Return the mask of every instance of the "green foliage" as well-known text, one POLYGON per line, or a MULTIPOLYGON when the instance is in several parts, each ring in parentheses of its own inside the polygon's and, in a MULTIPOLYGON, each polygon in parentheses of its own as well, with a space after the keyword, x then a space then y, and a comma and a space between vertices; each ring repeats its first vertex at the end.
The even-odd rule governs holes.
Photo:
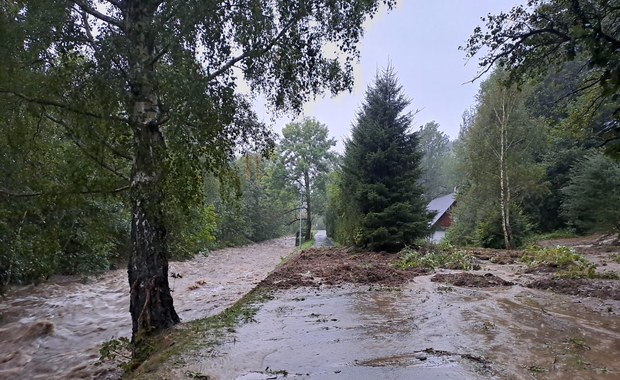
POLYGON ((171 258, 177 260, 190 259, 198 253, 203 252, 208 248, 212 246, 216 239, 216 234, 218 223, 218 216, 214 205, 205 206, 197 203, 196 208, 190 210, 186 213, 173 210, 169 213, 170 233, 169 242, 170 246, 171 258))
POLYGON ((546 130, 540 122, 529 115, 526 104, 531 88, 525 86, 521 90, 514 86, 507 88, 501 83, 507 74, 499 70, 481 85, 477 108, 467 117, 467 126, 463 128, 456 152, 461 179, 457 195, 457 205, 454 211, 454 221, 446 237, 451 243, 459 245, 482 244, 486 246, 505 247, 508 241, 510 248, 518 245, 529 229, 526 216, 522 215, 523 205, 533 197, 544 196, 547 192, 544 167, 538 162, 539 152, 545 149, 545 138, 546 130))
MULTIPOLYGON (((500 210, 494 209, 481 220, 480 220, 476 228, 475 235, 475 241, 477 245, 487 248, 495 248, 499 249, 504 248, 504 234, 502 228, 500 210)), ((514 205, 510 211, 510 222, 512 233, 514 248, 522 246, 525 238, 529 234, 531 227, 525 215, 514 205)))
POLYGON ((305 237, 309 239, 315 215, 324 214, 326 206, 326 180, 335 163, 336 155, 331 149, 336 145, 336 141, 328 135, 328 127, 315 120, 308 118, 299 123, 289 123, 282 130, 283 137, 278 148, 277 153, 279 160, 277 161, 276 174, 285 188, 293 195, 303 194, 303 208, 305 212, 305 237))
POLYGON ((124 199, 122 195, 123 181, 120 176, 128 167, 124 159, 91 147, 87 148, 64 140, 63 136, 70 132, 65 128, 44 120, 35 120, 25 107, 0 95, 0 133, 4 138, 0 140, 0 151, 3 158, 0 162, 0 284, 39 282, 54 274, 96 273, 108 269, 127 253, 129 222, 124 199), (107 169, 99 164, 103 159, 107 162, 107 169))
POLYGON ((414 250, 414 249, 407 247, 400 252, 402 258, 398 265, 403 269, 414 268, 420 268, 433 269, 442 268, 451 269, 470 270, 473 268, 474 258, 466 252, 458 250, 428 250, 424 252, 414 250))
POLYGON ((327 234, 335 241, 344 245, 354 245, 356 235, 360 235, 358 227, 361 216, 354 207, 352 199, 347 192, 343 192, 344 186, 342 182, 342 174, 341 170, 336 170, 330 174, 327 187, 327 205, 326 220, 327 234))
POLYGON ((451 158, 451 152, 450 141, 447 135, 439 130, 439 124, 433 121, 421 126, 419 133, 419 145, 423 153, 420 165, 422 171, 420 179, 420 183, 424 188, 424 196, 426 201, 429 202, 433 199, 452 192, 455 184, 450 172, 451 158))
POLYGON ((274 177, 275 159, 266 159, 258 155, 248 155, 238 158, 232 166, 234 175, 239 184, 238 187, 226 185, 213 176, 207 176, 205 181, 207 190, 205 202, 214 210, 215 220, 214 238, 206 247, 213 248, 245 244, 275 238, 288 232, 286 226, 290 221, 287 211, 294 207, 298 199, 287 191, 279 187, 279 183, 274 177))
POLYGON ((355 244, 373 250, 397 251, 428 234, 430 217, 426 209, 426 203, 422 195, 424 189, 418 182, 421 173, 420 164, 422 154, 419 150, 418 134, 409 132, 413 114, 405 112, 409 102, 399 85, 393 69, 389 68, 376 75, 375 83, 369 87, 353 128, 351 140, 346 142, 340 185, 342 194, 351 198, 343 207, 346 220, 356 224, 347 226, 347 232, 352 233, 346 240, 355 242, 355 244))
POLYGON ((472 57, 482 51, 487 51, 480 59, 479 63, 483 70, 489 70, 497 64, 508 69, 513 82, 544 74, 574 62, 580 73, 572 78, 578 78, 577 83, 572 83, 554 96, 555 100, 573 99, 570 112, 573 123, 583 130, 587 130, 589 126, 586 121, 600 108, 609 108, 608 116, 597 125, 605 126, 601 131, 602 137, 607 140, 606 149, 608 154, 617 155, 620 150, 620 130, 618 97, 620 93, 620 32, 617 21, 620 16, 620 9, 615 2, 604 0, 531 0, 525 5, 518 5, 508 12, 488 16, 482 20, 487 23, 485 28, 477 27, 463 49, 472 57))
POLYGON ((557 268, 556 276, 564 278, 593 278, 597 277, 596 269, 596 265, 590 262, 582 255, 567 247, 559 246, 555 248, 541 248, 531 247, 526 252, 519 260, 532 268, 543 267, 543 266, 557 268))
POLYGON ((315 241, 312 237, 311 239, 304 241, 299 248, 302 251, 309 249, 314 247, 315 243, 315 241))
POLYGON ((620 204, 620 163, 604 155, 599 151, 593 151, 571 169, 571 177, 567 186, 562 189, 564 200, 562 211, 567 220, 581 232, 587 232, 599 229, 608 230, 614 230, 620 234, 620 208, 616 205, 620 204))
POLYGON ((133 350, 133 346, 128 337, 120 337, 122 338, 112 339, 103 343, 100 348, 99 353, 100 357, 98 363, 102 363, 106 361, 118 361, 120 367, 124 370, 129 370, 129 363, 131 359, 131 353, 133 350))
POLYGON ((573 146, 576 142, 563 139, 558 139, 552 138, 545 152, 540 159, 541 163, 545 170, 545 183, 548 184, 547 191, 542 193, 526 194, 522 203, 522 208, 532 222, 535 230, 542 233, 568 228, 568 222, 565 216, 561 212, 562 196, 561 189, 566 186, 570 178, 570 169, 572 165, 584 155, 585 150, 583 147, 573 146))

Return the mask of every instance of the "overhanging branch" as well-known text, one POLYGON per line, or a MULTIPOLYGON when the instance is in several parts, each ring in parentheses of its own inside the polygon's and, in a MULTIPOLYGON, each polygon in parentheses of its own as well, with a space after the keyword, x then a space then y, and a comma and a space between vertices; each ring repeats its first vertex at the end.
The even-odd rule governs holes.
POLYGON ((15 193, 5 189, 0 188, 0 196, 6 197, 17 198, 28 198, 42 196, 51 196, 74 195, 103 194, 114 194, 129 190, 130 186, 126 185, 119 188, 113 189, 105 189, 87 190, 77 191, 55 192, 41 192, 19 193, 15 193))
POLYGON ((82 110, 63 103, 47 99, 32 98, 24 94, 10 90, 0 88, 0 94, 6 94, 11 95, 26 101, 30 103, 61 108, 70 112, 81 115, 95 118, 103 120, 116 121, 116 122, 129 123, 129 119, 121 117, 115 116, 104 115, 82 110))
POLYGON ((122 21, 106 15, 91 7, 86 1, 80 0, 75 0, 72 2, 78 6, 84 11, 100 20, 117 27, 122 30, 124 30, 124 26, 122 21))
POLYGON ((211 81, 228 70, 237 63, 248 57, 255 55, 261 55, 266 53, 274 46, 276 42, 282 38, 287 30, 293 25, 293 21, 288 24, 263 48, 255 47, 246 51, 242 54, 238 56, 233 58, 217 70, 206 77, 206 81, 211 81))
POLYGON ((89 158, 98 165, 119 177, 125 180, 129 181, 129 177, 128 177, 109 165, 103 162, 90 152, 88 148, 77 138, 69 126, 62 120, 56 118, 48 114, 43 114, 47 119, 63 127, 67 132, 68 136, 75 145, 89 158))

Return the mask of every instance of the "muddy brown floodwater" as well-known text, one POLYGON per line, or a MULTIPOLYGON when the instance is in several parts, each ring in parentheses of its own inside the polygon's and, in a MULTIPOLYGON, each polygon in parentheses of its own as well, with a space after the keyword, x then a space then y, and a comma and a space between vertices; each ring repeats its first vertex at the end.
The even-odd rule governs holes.
MULTIPOLYGON (((161 379, 187 378, 187 374, 208 374, 210 379, 268 379, 285 378, 337 379, 619 379, 620 328, 617 314, 608 311, 596 312, 597 301, 591 305, 575 297, 524 288, 520 286, 477 289, 449 287, 430 281, 431 276, 421 276, 400 289, 351 286, 318 290, 306 288, 277 291, 275 299, 263 305, 255 318, 257 323, 244 324, 221 346, 185 358, 186 365, 170 370, 164 370, 161 379)), ((617 301, 604 302, 617 312, 620 306, 617 301)))
MULTIPOLYGON (((110 339, 130 335, 131 327, 126 270, 117 270, 84 282, 76 278, 55 279, 39 286, 17 287, 10 289, 6 297, 0 299, 0 379, 69 379, 114 378, 119 374, 111 365, 95 366, 99 356, 99 345, 110 339)), ((259 244, 215 251, 207 256, 201 255, 190 261, 170 263, 170 274, 176 274, 170 280, 176 310, 183 321, 195 319, 217 314, 230 306, 259 283, 278 263, 294 250, 294 238, 282 238, 259 244)))
MULTIPOLYGON (((274 298, 260 305, 254 321, 229 331, 218 345, 206 344, 200 349, 166 361, 144 377, 151 380, 194 378, 216 380, 236 379, 241 380, 295 378, 311 379, 620 379, 620 300, 615 299, 615 290, 620 288, 619 280, 604 280, 605 292, 596 293, 597 297, 566 294, 562 288, 558 292, 531 288, 532 281, 551 277, 552 273, 526 273, 524 266, 508 259, 520 256, 514 252, 485 252, 476 271, 441 270, 437 273, 406 273, 394 267, 392 257, 379 254, 358 254, 339 249, 309 250, 296 257, 270 275, 260 286, 273 290, 274 298)), ((611 250, 597 249, 584 252, 591 261, 605 262, 607 270, 618 270, 619 265, 610 261, 609 252, 619 252, 620 246, 611 250)))

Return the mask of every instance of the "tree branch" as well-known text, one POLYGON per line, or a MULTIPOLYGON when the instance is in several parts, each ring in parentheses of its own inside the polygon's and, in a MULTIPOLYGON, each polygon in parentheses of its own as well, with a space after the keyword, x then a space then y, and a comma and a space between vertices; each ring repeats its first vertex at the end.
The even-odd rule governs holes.
POLYGON ((51 106, 60 108, 78 114, 99 119, 127 123, 130 121, 126 118, 115 116, 104 115, 98 114, 92 112, 81 110, 63 103, 51 100, 45 99, 31 98, 24 94, 13 91, 0 88, 0 94, 6 94, 14 96, 24 100, 31 103, 38 104, 45 106, 51 106))
POLYGON ((117 27, 122 30, 124 30, 124 26, 122 21, 106 15, 98 11, 90 6, 86 1, 82 0, 73 0, 74 4, 78 6, 84 11, 100 20, 117 27))
POLYGON ((87 190, 77 191, 55 192, 42 192, 20 193, 15 193, 5 189, 0 188, 0 195, 5 197, 18 198, 23 198, 43 196, 51 196, 74 195, 103 194, 113 194, 122 192, 130 189, 130 185, 126 185, 119 188, 113 189, 107 189, 87 190))
POLYGON ((100 166, 105 169, 109 171, 119 177, 125 180, 129 181, 129 177, 119 172, 114 168, 101 161, 91 153, 87 148, 75 135, 69 126, 65 122, 54 117, 48 114, 43 114, 47 119, 53 122, 62 126, 67 132, 68 136, 75 145, 88 157, 100 166))
POLYGON ((558 36, 561 40, 540 45, 543 46, 549 46, 556 45, 554 50, 557 50, 559 44, 570 41, 570 37, 564 33, 551 28, 543 28, 532 30, 526 33, 508 35, 504 36, 505 40, 498 46, 506 46, 505 44, 509 40, 514 41, 514 45, 497 53, 491 53, 485 57, 483 63, 480 64, 485 68, 477 74, 472 80, 465 82, 466 83, 472 83, 479 79, 493 68, 498 61, 508 57, 524 44, 525 44, 528 39, 533 36, 546 33, 558 36))
POLYGON ((211 81, 228 70, 234 65, 240 61, 251 56, 256 55, 261 55, 267 53, 275 44, 278 40, 282 38, 287 30, 293 25, 293 21, 292 21, 284 27, 265 47, 261 48, 256 47, 247 51, 242 54, 238 56, 233 58, 217 70, 206 77, 206 81, 211 81))

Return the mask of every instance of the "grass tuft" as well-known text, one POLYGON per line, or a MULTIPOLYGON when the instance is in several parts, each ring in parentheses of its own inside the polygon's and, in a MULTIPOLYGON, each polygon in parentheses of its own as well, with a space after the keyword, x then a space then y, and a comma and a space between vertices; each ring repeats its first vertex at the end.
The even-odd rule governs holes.
POLYGON ((531 247, 527 249, 525 253, 519 260, 524 263, 529 267, 534 269, 538 268, 547 267, 556 269, 555 277, 575 279, 578 278, 597 278, 596 265, 590 262, 582 255, 576 252, 572 248, 561 246, 553 248, 539 248, 531 247))
POLYGON ((400 253, 402 258, 398 265, 401 269, 418 268, 434 269, 441 268, 451 269, 470 270, 473 268, 474 258, 466 252, 458 250, 451 251, 435 250, 424 252, 417 251, 411 248, 405 248, 400 253))

